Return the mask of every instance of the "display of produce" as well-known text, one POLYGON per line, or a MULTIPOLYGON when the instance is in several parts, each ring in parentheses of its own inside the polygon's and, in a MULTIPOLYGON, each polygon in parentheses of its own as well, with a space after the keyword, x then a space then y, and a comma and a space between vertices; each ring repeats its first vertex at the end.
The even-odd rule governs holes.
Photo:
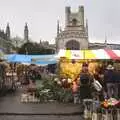
POLYGON ((71 78, 73 80, 78 76, 80 72, 82 67, 82 63, 78 61, 75 61, 73 64, 72 61, 61 61, 60 64, 60 76, 64 78, 71 78))
POLYGON ((116 98, 111 98, 109 99, 105 99, 101 104, 102 107, 108 109, 106 108, 113 107, 120 107, 120 101, 115 99, 116 98))
MULTIPOLYGON (((76 79, 76 78, 80 73, 82 69, 83 60, 73 60, 75 61, 63 58, 60 60, 60 76, 63 78, 71 78, 72 80, 76 79)), ((91 72, 92 76, 95 72, 95 70, 102 64, 100 62, 92 61, 88 61, 89 63, 88 70, 90 74, 91 72)), ((86 62, 86 60, 83 61, 86 62)))

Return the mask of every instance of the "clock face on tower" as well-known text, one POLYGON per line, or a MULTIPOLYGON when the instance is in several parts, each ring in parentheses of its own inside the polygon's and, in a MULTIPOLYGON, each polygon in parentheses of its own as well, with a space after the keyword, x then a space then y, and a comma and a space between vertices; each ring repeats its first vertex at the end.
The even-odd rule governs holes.
POLYGON ((74 40, 71 40, 67 42, 66 45, 66 49, 73 50, 79 50, 80 48, 80 43, 78 41, 74 40))

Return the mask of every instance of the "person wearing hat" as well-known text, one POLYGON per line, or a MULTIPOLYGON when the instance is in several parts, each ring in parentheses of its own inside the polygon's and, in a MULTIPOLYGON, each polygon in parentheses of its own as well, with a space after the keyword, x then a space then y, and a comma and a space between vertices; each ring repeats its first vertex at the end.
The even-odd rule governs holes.
POLYGON ((117 90, 115 82, 116 84, 116 77, 115 70, 112 64, 109 64, 106 69, 104 76, 104 79, 106 83, 107 89, 107 93, 109 98, 113 97, 114 94, 114 97, 117 97, 117 90), (116 94, 116 95, 115 96, 115 94, 116 94))

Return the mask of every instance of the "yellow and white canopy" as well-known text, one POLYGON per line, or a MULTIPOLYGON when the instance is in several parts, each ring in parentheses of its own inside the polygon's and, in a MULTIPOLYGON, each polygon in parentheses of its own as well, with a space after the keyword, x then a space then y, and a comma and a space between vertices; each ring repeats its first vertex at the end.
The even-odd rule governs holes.
POLYGON ((120 50, 110 50, 102 49, 99 49, 95 50, 60 50, 58 54, 59 59, 61 57, 65 57, 69 59, 120 59, 120 50))

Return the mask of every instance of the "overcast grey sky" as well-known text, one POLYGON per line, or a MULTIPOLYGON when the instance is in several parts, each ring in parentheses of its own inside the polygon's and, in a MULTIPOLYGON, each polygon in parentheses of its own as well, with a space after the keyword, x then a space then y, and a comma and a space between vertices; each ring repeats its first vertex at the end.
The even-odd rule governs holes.
POLYGON ((59 18, 62 28, 64 28, 65 12, 65 6, 71 6, 73 11, 77 10, 79 5, 85 5, 85 16, 88 20, 89 26, 89 40, 93 42, 95 41, 98 42, 103 42, 105 37, 105 33, 106 33, 108 41, 111 42, 115 42, 113 43, 119 42, 120 44, 120 12, 119 14, 120 8, 120 0, 0 0, 0 28, 3 29, 6 27, 7 22, 9 22, 12 34, 13 37, 17 35, 18 36, 23 37, 24 27, 25 22, 27 22, 29 27, 30 34, 30 38, 35 41, 39 41, 40 39, 44 40, 48 40, 53 43, 56 36, 56 22, 59 18))

